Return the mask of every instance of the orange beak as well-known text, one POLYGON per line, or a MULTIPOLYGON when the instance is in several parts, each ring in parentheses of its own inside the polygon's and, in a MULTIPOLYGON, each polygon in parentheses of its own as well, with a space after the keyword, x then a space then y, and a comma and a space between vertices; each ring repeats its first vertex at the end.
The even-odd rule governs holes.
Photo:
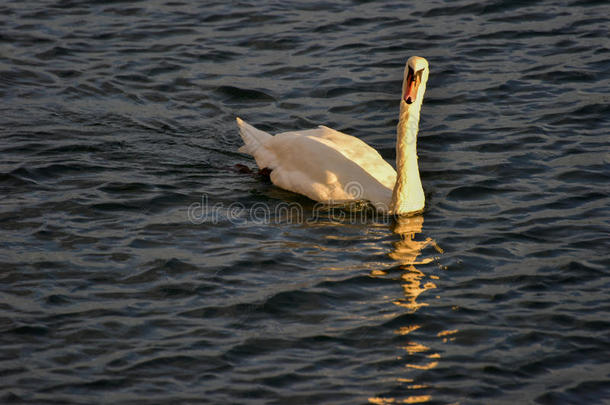
POLYGON ((411 104, 415 101, 417 93, 418 85, 416 82, 415 76, 410 68, 407 77, 407 87, 403 98, 407 104, 411 104))

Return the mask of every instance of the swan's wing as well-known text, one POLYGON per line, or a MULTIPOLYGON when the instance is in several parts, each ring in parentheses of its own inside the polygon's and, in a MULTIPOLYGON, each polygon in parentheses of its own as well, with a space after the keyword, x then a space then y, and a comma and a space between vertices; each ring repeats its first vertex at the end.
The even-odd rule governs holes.
POLYGON ((303 136, 313 137, 329 141, 327 145, 335 149, 348 159, 354 162, 385 186, 391 189, 393 188, 396 180, 396 173, 393 167, 385 161, 377 151, 360 139, 322 125, 317 128, 309 130, 289 132, 303 136))
POLYGON ((355 161, 350 159, 338 150, 336 145, 331 141, 322 137, 304 135, 307 131, 282 133, 274 136, 265 144, 265 148, 274 158, 269 161, 269 167, 272 171, 270 176, 273 183, 282 188, 305 195, 314 200, 325 202, 334 202, 358 199, 365 199, 374 203, 389 204, 392 192, 392 187, 387 187, 355 161))
POLYGON ((245 144, 240 150, 253 156, 260 168, 268 168, 272 170, 270 176, 273 183, 280 187, 306 196, 314 200, 324 202, 334 202, 357 199, 366 199, 386 210, 390 202, 396 176, 394 169, 372 148, 362 141, 358 139, 326 127, 320 127, 316 129, 281 133, 273 136, 257 129, 237 118, 241 134, 245 144))

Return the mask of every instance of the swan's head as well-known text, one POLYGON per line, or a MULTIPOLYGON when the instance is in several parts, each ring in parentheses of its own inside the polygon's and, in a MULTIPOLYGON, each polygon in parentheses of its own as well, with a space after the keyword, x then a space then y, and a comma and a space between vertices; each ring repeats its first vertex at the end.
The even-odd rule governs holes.
POLYGON ((428 63, 426 59, 418 56, 413 56, 408 59, 405 67, 403 83, 402 100, 408 104, 412 104, 416 101, 422 101, 429 72, 428 63))

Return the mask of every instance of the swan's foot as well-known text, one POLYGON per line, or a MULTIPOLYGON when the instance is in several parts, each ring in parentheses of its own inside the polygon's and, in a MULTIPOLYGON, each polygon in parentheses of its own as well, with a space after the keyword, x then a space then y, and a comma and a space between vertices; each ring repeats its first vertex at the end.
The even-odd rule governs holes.
POLYGON ((249 167, 245 165, 241 164, 234 164, 233 169, 237 172, 243 174, 257 175, 262 177, 267 180, 270 180, 270 175, 272 171, 272 169, 266 168, 260 169, 257 171, 253 170, 249 167))
POLYGON ((246 174, 252 174, 252 170, 247 166, 240 164, 235 164, 233 168, 236 171, 239 173, 246 174))
POLYGON ((272 169, 266 168, 261 168, 263 169, 259 169, 258 173, 259 175, 268 179, 270 178, 270 175, 272 171, 272 169))

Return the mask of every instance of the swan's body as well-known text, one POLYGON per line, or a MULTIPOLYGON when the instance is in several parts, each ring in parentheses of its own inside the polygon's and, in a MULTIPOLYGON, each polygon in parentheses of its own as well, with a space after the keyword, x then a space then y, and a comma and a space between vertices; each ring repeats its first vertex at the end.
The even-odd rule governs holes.
POLYGON ((428 65, 425 59, 411 56, 406 66, 397 132, 396 155, 397 172, 383 159, 377 151, 359 139, 324 126, 314 129, 281 133, 274 136, 255 128, 237 117, 240 134, 245 144, 239 150, 253 156, 261 169, 267 168, 271 170, 270 177, 274 184, 284 189, 305 195, 313 200, 328 203, 334 203, 355 200, 368 200, 380 211, 398 215, 422 211, 425 200, 417 162, 416 143, 421 106, 428 74, 428 65))

